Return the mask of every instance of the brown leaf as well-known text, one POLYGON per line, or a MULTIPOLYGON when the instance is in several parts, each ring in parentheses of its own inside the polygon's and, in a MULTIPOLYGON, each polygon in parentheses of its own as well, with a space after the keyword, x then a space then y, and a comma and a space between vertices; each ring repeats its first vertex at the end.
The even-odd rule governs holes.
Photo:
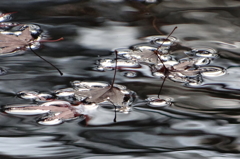
POLYGON ((160 62, 159 59, 160 58, 158 54, 160 52, 156 51, 158 52, 151 51, 153 50, 144 49, 142 50, 133 51, 129 53, 128 54, 128 55, 130 59, 134 59, 138 61, 139 62, 144 62, 154 64, 158 64, 160 62))
POLYGON ((188 59, 188 60, 181 62, 173 66, 173 70, 170 70, 170 72, 178 72, 186 76, 194 76, 200 73, 200 71, 194 67, 197 61, 197 60, 192 59, 188 59))
POLYGON ((119 88, 115 87, 107 86, 108 87, 98 88, 90 89, 87 91, 75 91, 76 96, 83 97, 87 97, 86 100, 87 102, 91 102, 100 103, 106 101, 108 101, 112 103, 117 106, 123 106, 125 94, 123 93, 122 92, 119 88))
POLYGON ((22 31, 22 33, 18 36, 10 34, 5 34, 1 33, 0 36, 0 45, 1 51, 0 49, 0 54, 4 54, 11 53, 15 51, 24 49, 28 46, 33 42, 34 42, 34 39, 31 34, 29 27, 26 28, 26 29, 22 31))
POLYGON ((193 66, 195 63, 195 61, 191 60, 187 60, 182 62, 181 62, 173 66, 175 70, 185 70, 190 67, 194 67, 193 66))

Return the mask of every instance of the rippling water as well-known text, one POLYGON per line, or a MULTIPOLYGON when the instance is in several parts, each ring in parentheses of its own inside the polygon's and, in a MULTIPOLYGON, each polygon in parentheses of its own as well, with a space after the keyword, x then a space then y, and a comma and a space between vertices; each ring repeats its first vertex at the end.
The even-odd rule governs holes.
POLYGON ((195 1, 191 0, 173 1, 164 0, 160 1, 120 0, 91 0, 87 1, 65 0, 34 0, 30 1, 2 0, 0 4, 2 12, 15 12, 10 21, 26 24, 35 24, 40 26, 46 36, 52 39, 64 38, 64 40, 56 42, 43 43, 40 48, 35 50, 39 54, 57 66, 65 74, 61 77, 56 70, 40 59, 29 50, 20 55, 2 56, 0 67, 8 72, 0 77, 0 101, 1 107, 16 104, 30 104, 34 102, 17 97, 17 93, 21 91, 33 91, 52 94, 57 90, 71 87, 70 82, 76 80, 81 81, 102 82, 111 83, 114 71, 110 69, 98 72, 97 67, 101 60, 114 58, 113 49, 127 49, 146 44, 146 37, 153 36, 158 36, 161 31, 166 37, 176 25, 178 29, 172 34, 177 40, 177 46, 169 51, 173 57, 178 60, 189 56, 188 51, 195 48, 213 49, 217 51, 217 56, 211 57, 211 63, 206 66, 222 68, 225 72, 219 76, 212 76, 202 75, 202 83, 195 85, 191 85, 174 80, 167 79, 160 96, 172 104, 162 105, 158 103, 149 104, 146 99, 151 98, 156 98, 162 79, 153 75, 149 66, 143 63, 140 67, 118 69, 115 83, 125 86, 136 93, 138 98, 133 104, 130 113, 117 113, 117 122, 113 123, 114 113, 111 108, 100 107, 92 114, 92 118, 88 121, 81 117, 77 119, 67 121, 62 124, 51 126, 42 125, 36 122, 42 115, 35 115, 29 116, 8 114, 4 112, 0 113, 0 148, 1 158, 69 158, 102 159, 114 158, 155 159, 161 158, 168 159, 186 159, 190 158, 203 159, 221 159, 225 158, 236 159, 240 157, 240 138, 239 134, 240 128, 239 82, 240 72, 239 65, 240 39, 239 35, 240 29, 239 8, 240 2, 232 0, 213 0, 195 1), (160 31, 154 29, 153 20, 160 31))

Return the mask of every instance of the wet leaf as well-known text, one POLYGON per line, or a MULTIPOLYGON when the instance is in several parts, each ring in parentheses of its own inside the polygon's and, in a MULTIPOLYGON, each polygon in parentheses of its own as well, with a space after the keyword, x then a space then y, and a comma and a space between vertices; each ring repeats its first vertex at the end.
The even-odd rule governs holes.
POLYGON ((5 34, 2 32, 1 31, 0 38, 0 45, 1 51, 0 49, 0 54, 5 54, 14 52, 19 50, 23 50, 34 42, 35 40, 32 36, 30 31, 29 26, 22 31, 20 35, 9 34, 5 34))
POLYGON ((98 87, 93 87, 88 89, 84 88, 76 90, 75 95, 78 100, 86 102, 95 103, 110 102, 115 108, 115 116, 113 120, 115 123, 116 121, 116 113, 117 111, 127 113, 130 111, 130 107, 133 99, 132 98, 132 94, 129 90, 128 92, 125 87, 120 85, 110 85, 112 86, 98 87))
POLYGON ((78 116, 83 115, 87 116, 88 115, 98 107, 98 105, 90 104, 78 103, 80 104, 76 106, 69 103, 70 102, 57 100, 56 101, 46 102, 40 105, 32 104, 8 105, 10 106, 4 106, 4 111, 9 114, 18 115, 33 115, 44 114, 46 115, 39 118, 38 122, 39 124, 46 125, 56 125, 61 123, 65 121, 65 120, 69 120, 76 119, 78 116))
POLYGON ((14 32, 10 32, 4 31, 0 32, 0 55, 12 54, 18 51, 24 50, 27 48, 28 48, 36 55, 43 60, 49 64, 54 68, 61 74, 59 75, 63 75, 63 73, 54 65, 36 53, 32 48, 35 44, 39 44, 41 42, 54 42, 59 41, 64 39, 62 38, 55 40, 40 40, 41 36, 38 35, 38 38, 35 39, 32 35, 33 34, 36 34, 37 30, 40 30, 40 27, 33 25, 30 26, 26 25, 22 27, 23 31, 14 32))
POLYGON ((157 64, 161 61, 159 61, 160 56, 160 52, 159 54, 156 52, 152 50, 144 49, 142 50, 135 50, 130 52, 126 54, 123 54, 124 57, 129 59, 138 61, 139 62, 143 62, 153 64, 157 64))
POLYGON ((196 61, 194 60, 189 59, 189 60, 184 61, 177 64, 172 67, 172 69, 169 69, 170 75, 172 71, 173 72, 177 72, 180 73, 185 76, 194 76, 200 73, 198 69, 196 68, 194 68, 196 61))
POLYGON ((114 86, 110 86, 109 84, 97 82, 88 82, 72 81, 73 88, 68 88, 62 89, 55 91, 53 95, 46 93, 40 93, 33 91, 22 91, 17 94, 19 97, 33 101, 36 104, 25 104, 9 105, 4 107, 3 109, 6 113, 16 115, 33 115, 44 114, 38 121, 39 124, 46 125, 54 125, 59 124, 67 120, 71 120, 76 118, 79 116, 84 116, 86 121, 90 120, 93 114, 98 107, 100 103, 106 102, 106 101, 111 103, 111 106, 115 106, 115 114, 114 121, 116 121, 116 112, 128 113, 130 111, 130 107, 132 103, 135 98, 135 94, 133 91, 127 90, 125 86, 114 84, 114 86), (44 103, 38 105, 39 102, 44 103))
POLYGON ((170 73, 172 72, 176 72, 180 73, 184 76, 195 76, 200 74, 201 70, 202 70, 200 66, 203 65, 208 65, 210 62, 211 61, 207 58, 183 58, 185 59, 180 59, 178 64, 173 65, 172 67, 168 68, 170 73))
POLYGON ((75 96, 76 94, 77 98, 86 97, 85 100, 85 101, 89 102, 100 103, 106 101, 108 101, 114 104, 115 105, 122 106, 124 102, 124 100, 125 94, 119 88, 115 87, 107 86, 108 87, 98 88, 94 88, 87 90, 79 90, 75 91, 75 96))

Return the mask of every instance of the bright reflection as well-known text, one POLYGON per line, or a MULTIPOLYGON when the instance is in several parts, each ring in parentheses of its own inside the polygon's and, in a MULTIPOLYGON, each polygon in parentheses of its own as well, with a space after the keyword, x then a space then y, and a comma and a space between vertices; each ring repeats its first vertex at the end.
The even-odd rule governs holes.
POLYGON ((110 50, 114 48, 128 46, 137 43, 141 41, 136 39, 139 34, 138 30, 136 27, 122 26, 103 26, 105 27, 91 28, 84 28, 82 27, 78 29, 78 33, 79 35, 77 39, 76 40, 78 44, 84 47, 91 49, 106 49, 110 50))

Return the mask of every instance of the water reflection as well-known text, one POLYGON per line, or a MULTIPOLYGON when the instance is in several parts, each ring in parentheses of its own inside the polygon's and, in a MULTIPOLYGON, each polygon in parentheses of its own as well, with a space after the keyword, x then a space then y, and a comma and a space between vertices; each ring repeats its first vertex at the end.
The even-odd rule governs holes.
MULTIPOLYGON (((69 82, 74 80, 111 83, 115 61, 111 51, 120 48, 145 50, 143 49, 154 50, 161 40, 146 44, 149 37, 161 36, 154 28, 152 22, 156 18, 156 25, 165 36, 176 26, 178 27, 173 36, 177 39, 174 46, 163 50, 164 53, 170 53, 171 57, 167 56, 161 56, 164 62, 172 67, 185 58, 205 57, 196 63, 202 77, 199 85, 181 83, 177 81, 167 79, 162 90, 160 97, 170 99, 160 104, 155 101, 149 105, 148 97, 156 97, 165 73, 153 74, 153 64, 135 62, 134 67, 126 66, 123 58, 119 60, 122 68, 117 70, 116 83, 123 85, 137 93, 139 99, 133 105, 132 110, 127 114, 119 113, 117 123, 113 123, 114 112, 103 107, 99 107, 89 122, 80 118, 55 126, 44 126, 36 123, 37 116, 10 115, 3 112, 0 115, 0 125, 1 153, 10 158, 84 158, 88 159, 107 158, 135 158, 140 159, 147 158, 152 159, 160 157, 170 159, 180 158, 215 159, 228 158, 235 159, 239 158, 239 87, 239 14, 239 2, 230 0, 226 1, 209 0, 196 2, 186 0, 182 1, 157 1, 153 2, 145 1, 99 1, 93 0, 76 2, 71 0, 65 1, 15 1, 9 0, 0 2, 1 7, 10 12, 18 12, 12 16, 11 22, 28 23, 37 23, 53 40, 63 36, 65 40, 58 43, 46 43, 36 51, 60 68, 65 75, 61 78, 54 69, 27 51, 22 55, 0 58, 2 71, 0 83, 1 92, 0 99, 1 107, 14 104, 37 104, 42 101, 26 101, 16 96, 19 91, 29 90, 39 93, 43 92, 54 95, 56 90, 60 90, 71 87, 69 82), (100 71, 96 69, 103 60, 109 59, 107 68, 100 71), (214 78, 208 75, 214 72, 214 78), (216 76, 219 72, 221 76, 216 76)), ((158 64, 154 70, 160 69, 162 64, 158 64)))
MULTIPOLYGON (((63 154, 69 154, 69 155, 74 152, 71 150, 67 150, 65 146, 64 147, 63 142, 57 141, 53 141, 55 140, 55 136, 26 136, 28 137, 22 136, 23 137, 16 136, 17 137, 13 136, 9 137, 1 137, 1 147, 4 147, 0 150, 1 154, 2 154, 14 156, 18 156, 23 158, 26 157, 31 157, 35 158, 36 157, 40 157, 59 156, 63 157, 66 155, 59 155, 59 151, 63 154), (15 146, 12 145, 17 145, 15 146)), ((82 150, 78 149, 83 153, 87 151, 83 149, 82 150)))
POLYGON ((116 23, 108 24, 106 21, 105 23, 106 26, 102 27, 92 28, 79 28, 78 30, 78 34, 80 35, 76 40, 78 44, 86 48, 91 49, 105 49, 109 50, 130 45, 141 42, 137 38, 139 34, 138 28, 136 27, 123 26, 127 24, 121 23, 116 23), (125 30, 122 33, 121 30, 125 30))

